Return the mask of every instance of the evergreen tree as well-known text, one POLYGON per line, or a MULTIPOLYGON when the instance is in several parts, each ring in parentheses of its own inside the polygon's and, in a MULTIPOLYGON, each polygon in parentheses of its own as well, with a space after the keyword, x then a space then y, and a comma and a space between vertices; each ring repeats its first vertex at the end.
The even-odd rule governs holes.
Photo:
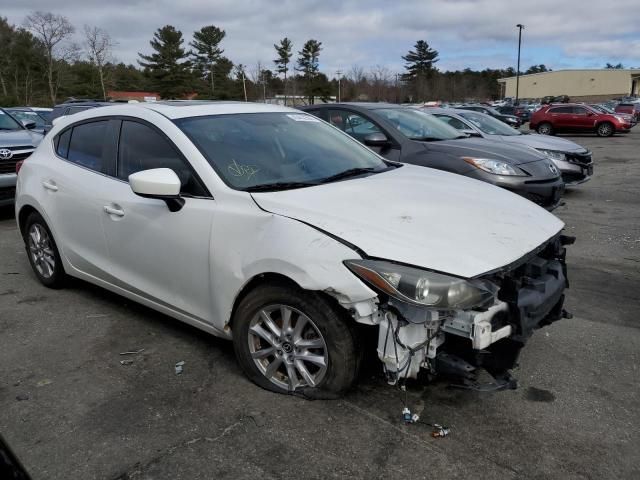
POLYGON ((152 85, 162 98, 181 98, 190 88, 190 62, 186 59, 187 55, 182 45, 184 41, 181 32, 171 25, 167 25, 157 30, 150 44, 154 51, 150 56, 139 53, 141 59, 137 62, 145 68, 152 81, 152 85))
POLYGON ((317 89, 314 80, 316 79, 319 69, 319 55, 322 49, 322 43, 313 39, 309 39, 304 45, 301 51, 298 52, 299 56, 297 60, 298 71, 302 72, 305 83, 305 93, 309 99, 309 103, 312 104, 314 99, 314 89, 317 89))
POLYGON ((412 101, 423 100, 427 100, 427 90, 426 86, 427 80, 431 79, 438 70, 433 66, 438 60, 438 52, 429 47, 428 43, 422 39, 416 42, 413 51, 409 51, 407 55, 401 58, 407 62, 405 65, 406 73, 402 75, 402 79, 409 84, 410 89, 413 93, 412 101))
POLYGON ((274 47, 278 56, 274 61, 276 68, 276 73, 284 75, 284 93, 285 97, 284 101, 286 106, 286 89, 287 75, 289 68, 288 66, 290 62, 292 55, 292 42, 286 37, 281 40, 279 45, 274 45, 274 47))
POLYGON ((545 64, 541 64, 539 65, 534 65, 530 67, 523 73, 528 74, 530 74, 546 72, 551 71, 551 69, 548 69, 545 64))
POLYGON ((195 49, 191 54, 195 68, 199 70, 203 76, 209 78, 210 90, 211 97, 214 95, 215 83, 215 73, 216 66, 224 50, 220 48, 220 44, 226 35, 225 31, 215 26, 211 25, 202 28, 198 31, 194 32, 194 39, 189 45, 195 49))
POLYGON ((407 73, 403 75, 403 80, 411 81, 420 78, 427 78, 436 71, 434 65, 438 60, 438 52, 430 48, 427 42, 423 40, 418 40, 414 47, 415 51, 409 51, 407 55, 401 58, 406 62, 405 67, 407 73))

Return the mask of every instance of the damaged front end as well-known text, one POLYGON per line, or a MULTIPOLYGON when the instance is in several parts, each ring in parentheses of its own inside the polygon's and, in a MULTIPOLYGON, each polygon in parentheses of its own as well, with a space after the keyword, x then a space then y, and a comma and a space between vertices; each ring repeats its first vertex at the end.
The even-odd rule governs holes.
POLYGON ((516 366, 520 351, 535 330, 569 315, 563 308, 565 290, 568 286, 565 258, 565 246, 574 242, 575 238, 558 235, 513 264, 473 279, 468 280, 384 261, 368 260, 346 262, 347 266, 379 293, 379 306, 375 321, 379 326, 378 355, 383 364, 389 383, 394 384, 403 379, 416 377, 422 368, 432 376, 453 377, 455 386, 483 391, 514 388, 518 385, 508 372, 516 366), (481 383, 479 374, 484 371, 492 377, 491 381, 481 383))

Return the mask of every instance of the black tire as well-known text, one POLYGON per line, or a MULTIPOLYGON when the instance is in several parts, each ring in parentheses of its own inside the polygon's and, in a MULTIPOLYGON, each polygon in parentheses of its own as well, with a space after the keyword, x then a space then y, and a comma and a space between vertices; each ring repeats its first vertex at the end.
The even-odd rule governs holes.
POLYGON ((67 280, 67 276, 64 270, 58 249, 52 234, 48 226, 40 214, 36 212, 32 212, 28 217, 25 223, 24 232, 24 240, 26 252, 33 271, 40 282, 48 288, 57 289, 63 288, 67 280), (42 235, 43 241, 38 242, 30 236, 39 230, 47 235, 42 235), (50 262, 46 262, 50 267, 43 266, 45 262, 45 255, 48 260, 53 260, 53 266, 50 262), (39 244, 39 246, 33 244, 39 244))
MULTIPOLYGON (((356 331, 348 316, 328 299, 317 293, 306 291, 290 285, 274 283, 258 286, 241 300, 233 319, 233 343, 238 362, 248 378, 261 387, 277 393, 294 393, 301 394, 309 398, 337 398, 350 388, 357 377, 361 358, 361 350, 358 345, 356 331), (287 363, 292 357, 294 363, 304 356, 298 356, 298 347, 294 340, 290 340, 288 352, 293 348, 295 352, 292 356, 284 352, 286 340, 277 347, 250 331, 253 322, 260 322, 263 317, 259 313, 273 309, 271 318, 282 333, 275 343, 281 342, 285 335, 282 328, 282 319, 278 324, 278 316, 282 317, 280 305, 291 310, 291 326, 305 316, 312 322, 302 322, 308 326, 306 341, 323 341, 325 348, 320 350, 326 353, 326 366, 321 379, 313 386, 306 384, 304 377, 299 385, 292 388, 287 363), (275 349, 274 354, 254 361, 251 351, 256 342, 263 343, 263 348, 259 348, 259 352, 275 349), (268 366, 280 359, 279 366, 271 377, 267 377, 268 366), (308 340, 310 330, 312 340, 308 340), (320 336, 315 336, 314 332, 319 332, 320 336)), ((315 365, 304 363, 310 370, 315 365)), ((295 371, 296 375, 300 378, 299 371, 295 371)))
POLYGON ((609 122, 602 122, 596 126, 596 132, 598 136, 603 137, 607 137, 611 136, 615 133, 615 129, 614 125, 609 122))
POLYGON ((537 133, 544 135, 554 135, 554 129, 550 122, 543 122, 538 125, 537 129, 537 133))

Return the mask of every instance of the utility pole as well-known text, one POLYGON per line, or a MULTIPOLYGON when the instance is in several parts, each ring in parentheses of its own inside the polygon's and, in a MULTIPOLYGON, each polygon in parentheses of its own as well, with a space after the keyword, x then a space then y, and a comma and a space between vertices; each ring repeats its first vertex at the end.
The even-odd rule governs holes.
POLYGON ((342 71, 337 69, 336 74, 338 77, 338 103, 341 103, 341 81, 342 71))
POLYGON ((519 87, 520 65, 521 43, 522 33, 523 28, 524 30, 524 24, 517 24, 516 27, 519 28, 518 47, 517 67, 516 78, 516 93, 514 105, 518 105, 519 101, 519 87))
POLYGON ((245 75, 243 70, 242 75, 243 86, 244 96, 245 102, 247 102, 247 92, 246 88, 245 75))

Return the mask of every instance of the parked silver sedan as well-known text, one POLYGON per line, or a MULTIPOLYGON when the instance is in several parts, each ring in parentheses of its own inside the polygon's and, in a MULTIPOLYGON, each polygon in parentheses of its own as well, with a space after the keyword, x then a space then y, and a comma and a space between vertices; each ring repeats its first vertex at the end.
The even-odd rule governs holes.
POLYGON ((531 147, 546 155, 558 168, 561 172, 563 180, 567 186, 574 186, 588 181, 593 174, 593 166, 592 153, 583 147, 567 139, 532 133, 523 133, 488 115, 479 112, 436 108, 424 108, 420 110, 431 114, 462 132, 469 135, 509 143, 513 143, 531 147))

